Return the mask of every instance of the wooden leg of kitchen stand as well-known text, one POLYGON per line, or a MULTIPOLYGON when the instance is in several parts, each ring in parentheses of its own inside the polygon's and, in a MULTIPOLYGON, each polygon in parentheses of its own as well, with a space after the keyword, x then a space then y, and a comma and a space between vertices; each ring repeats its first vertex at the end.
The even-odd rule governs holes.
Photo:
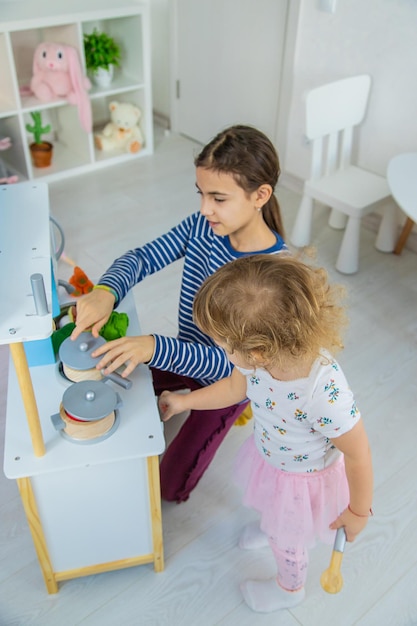
POLYGON ((150 498, 150 508, 152 524, 153 545, 154 563, 154 568, 155 572, 160 572, 164 570, 163 538, 162 527, 161 499, 160 488, 159 460, 158 456, 152 456, 147 458, 148 468, 148 475, 150 498))
POLYGON ((39 516, 33 491, 29 477, 17 479, 17 482, 33 541, 48 593, 53 594, 58 592, 58 587, 52 567, 41 523, 39 516))
POLYGON ((23 343, 19 342, 9 344, 11 354, 16 372, 22 398, 27 418, 32 443, 35 456, 40 457, 45 455, 45 448, 40 423, 38 410, 35 397, 28 365, 23 343))
POLYGON ((405 244, 410 234, 414 224, 414 222, 411 218, 407 218, 395 248, 393 254, 400 255, 405 244))

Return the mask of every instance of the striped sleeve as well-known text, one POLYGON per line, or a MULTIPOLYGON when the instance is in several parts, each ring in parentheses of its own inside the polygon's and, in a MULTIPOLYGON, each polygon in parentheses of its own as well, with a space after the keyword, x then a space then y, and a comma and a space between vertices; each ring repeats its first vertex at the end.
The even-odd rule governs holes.
POLYGON ((158 335, 154 335, 155 341, 155 348, 154 355, 148 365, 164 371, 169 371, 198 380, 206 386, 220 379, 230 375, 232 367, 222 349, 214 346, 203 345, 198 343, 192 343, 169 337, 158 335))
POLYGON ((117 300, 116 305, 123 299, 131 288, 148 276, 162 269, 177 260, 185 256, 187 245, 194 222, 194 216, 190 216, 167 233, 143 246, 129 251, 117 259, 113 263, 97 283, 111 287, 117 294, 117 300))

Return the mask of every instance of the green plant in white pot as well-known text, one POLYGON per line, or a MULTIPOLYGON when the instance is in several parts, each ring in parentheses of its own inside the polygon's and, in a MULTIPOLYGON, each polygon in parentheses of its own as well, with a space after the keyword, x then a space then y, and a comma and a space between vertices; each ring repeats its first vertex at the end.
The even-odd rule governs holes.
POLYGON ((121 55, 120 47, 114 39, 106 33, 95 30, 89 34, 84 34, 84 47, 86 63, 86 67, 95 83, 100 86, 105 87, 109 85, 113 78, 114 67, 119 67, 121 55))

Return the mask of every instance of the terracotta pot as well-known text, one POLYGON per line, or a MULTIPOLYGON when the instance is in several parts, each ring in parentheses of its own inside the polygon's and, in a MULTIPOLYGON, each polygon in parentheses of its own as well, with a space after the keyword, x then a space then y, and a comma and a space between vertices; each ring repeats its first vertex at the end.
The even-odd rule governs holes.
POLYGON ((39 144, 35 143, 30 144, 30 148, 32 160, 33 165, 38 168, 48 167, 51 165, 53 150, 53 145, 49 142, 45 141, 39 144))

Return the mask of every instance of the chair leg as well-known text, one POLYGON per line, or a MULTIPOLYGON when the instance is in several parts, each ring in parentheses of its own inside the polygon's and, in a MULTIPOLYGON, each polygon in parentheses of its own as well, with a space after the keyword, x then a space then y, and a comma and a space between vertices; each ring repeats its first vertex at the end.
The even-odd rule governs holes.
POLYGON ((382 252, 393 252, 395 247, 397 228, 397 216, 396 207, 393 205, 387 205, 384 210, 383 216, 378 231, 377 238, 375 244, 376 249, 382 252))
POLYGON ((292 244, 297 247, 302 247, 310 244, 311 234, 313 211, 313 199, 310 197, 304 194, 300 204, 290 239, 292 244))
POLYGON ((357 272, 359 267, 359 253, 360 231, 360 217, 349 217, 337 259, 336 268, 339 272, 346 274, 351 274, 357 272))
POLYGON ((328 222, 329 226, 335 229, 340 230, 346 227, 347 220, 347 216, 343 213, 333 208, 332 209, 329 218, 328 222))
POLYGON ((400 255, 405 244, 409 236, 414 225, 414 221, 410 218, 407 218, 400 236, 394 250, 395 255, 400 255))

